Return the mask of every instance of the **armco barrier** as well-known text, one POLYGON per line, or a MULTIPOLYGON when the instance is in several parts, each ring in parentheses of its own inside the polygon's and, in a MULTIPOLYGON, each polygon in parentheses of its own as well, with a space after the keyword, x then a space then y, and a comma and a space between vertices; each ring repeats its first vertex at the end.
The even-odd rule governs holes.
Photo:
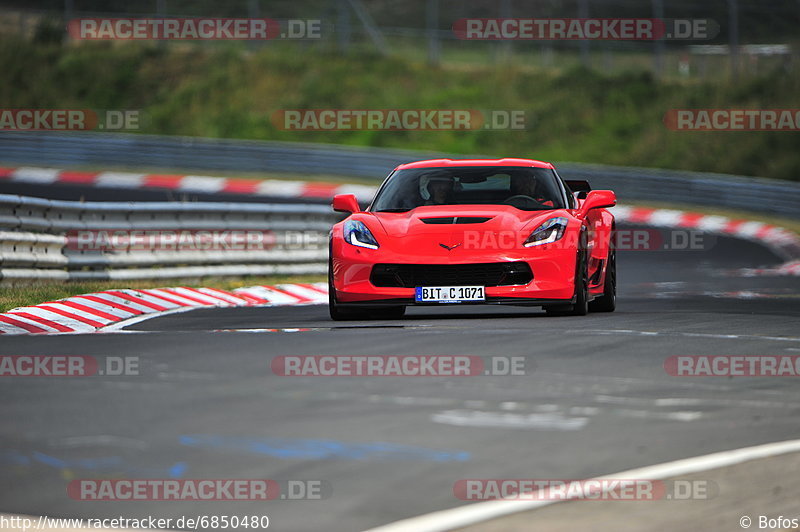
MULTIPOLYGON (((83 132, 58 133, 50 132, 6 132, 0 132, 0 160, 7 165, 122 167, 214 171, 259 172, 338 175, 381 180, 398 164, 424 158, 445 157, 449 155, 390 149, 365 148, 339 145, 274 142, 83 132)), ((729 175, 555 162, 564 178, 589 180, 595 189, 605 188, 614 189, 623 202, 641 201, 676 202, 747 210, 800 218, 800 183, 729 175)), ((516 157, 525 154, 505 154, 516 157)))
POLYGON ((325 205, 292 204, 188 203, 166 202, 158 203, 74 202, 6 195, 0 195, 0 279, 113 279, 184 278, 217 276, 325 273, 327 257, 327 235, 331 226, 340 217, 325 205), (67 245, 67 234, 74 231, 140 231, 153 230, 177 233, 183 231, 264 231, 270 236, 268 244, 246 249, 222 246, 207 248, 195 246, 151 249, 141 246, 94 247, 90 249, 67 245))

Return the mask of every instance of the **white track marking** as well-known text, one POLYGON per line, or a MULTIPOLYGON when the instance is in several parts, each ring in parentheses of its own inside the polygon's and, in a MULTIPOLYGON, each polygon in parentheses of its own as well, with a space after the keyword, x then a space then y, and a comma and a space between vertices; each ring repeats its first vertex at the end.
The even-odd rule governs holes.
POLYGON ((660 226, 674 227, 678 225, 682 217, 685 213, 683 211, 664 209, 658 209, 652 213, 649 223, 653 225, 660 226))
POLYGON ((258 183, 256 190, 256 194, 263 195, 281 197, 298 197, 302 195, 306 183, 301 182, 274 180, 264 180, 258 183))
POLYGON ((697 227, 702 230, 712 232, 718 232, 725 233, 726 225, 731 221, 728 218, 720 216, 704 216, 697 222, 697 227))
MULTIPOLYGON (((561 500, 497 500, 477 503, 418 516, 370 529, 364 532, 444 532, 509 515, 567 501, 561 500)), ((780 442, 721 452, 644 467, 598 477, 591 480, 611 480, 620 478, 661 480, 735 465, 758 459, 772 457, 800 451, 800 439, 780 442)), ((531 528, 535 525, 535 517, 531 517, 531 528)))
POLYGON ((53 183, 57 180, 60 170, 55 169, 32 167, 21 167, 12 172, 12 180, 32 183, 47 184, 53 183))
POLYGON ((140 174, 124 172, 102 172, 96 176, 96 185, 109 187, 132 188, 139 188, 143 184, 147 174, 140 174))
POLYGON ((182 178, 180 182, 179 190, 184 191, 192 191, 210 193, 214 193, 218 192, 224 187, 226 180, 222 178, 218 178, 206 176, 188 175, 182 178))
POLYGON ((583 417, 566 417, 560 414, 541 414, 537 413, 525 414, 502 412, 493 412, 466 410, 447 410, 432 414, 430 420, 436 423, 460 426, 490 428, 554 430, 573 431, 582 429, 588 422, 589 418, 583 417))
POLYGON ((800 337, 791 337, 769 336, 751 335, 729 334, 697 333, 674 331, 648 331, 626 330, 613 329, 599 330, 586 330, 577 330, 574 332, 582 332, 605 335, 621 334, 645 336, 676 336, 693 337, 717 339, 729 339, 738 340, 742 339, 755 340, 781 341, 786 342, 800 342, 800 337))

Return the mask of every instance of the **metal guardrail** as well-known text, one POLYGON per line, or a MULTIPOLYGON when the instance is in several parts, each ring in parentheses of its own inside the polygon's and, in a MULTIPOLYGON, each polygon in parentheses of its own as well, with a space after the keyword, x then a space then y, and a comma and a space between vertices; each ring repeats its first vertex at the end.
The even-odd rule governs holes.
MULTIPOLYGON (((398 164, 424 158, 449 156, 444 154, 333 145, 217 139, 81 132, 60 133, 44 132, 0 132, 0 158, 6 164, 27 164, 65 166, 101 166, 214 171, 263 172, 340 175, 381 180, 398 164)), ((594 188, 609 188, 614 190, 622 202, 647 201, 672 202, 750 210, 800 219, 800 183, 776 180, 719 174, 567 163, 556 164, 563 178, 588 179, 594 188)))
POLYGON ((250 275, 324 273, 327 259, 327 236, 331 225, 340 218, 326 205, 292 204, 175 203, 71 202, 0 194, 0 279, 131 279, 250 275), (270 236, 268 243, 250 249, 218 247, 200 249, 196 246, 150 247, 131 244, 120 246, 91 246, 69 245, 79 232, 118 231, 129 235, 149 230, 162 232, 249 231, 267 232, 270 236))

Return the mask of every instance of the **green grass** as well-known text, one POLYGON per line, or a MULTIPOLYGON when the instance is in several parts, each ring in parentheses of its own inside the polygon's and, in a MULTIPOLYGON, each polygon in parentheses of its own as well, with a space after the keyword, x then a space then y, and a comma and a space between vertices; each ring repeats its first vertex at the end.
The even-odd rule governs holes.
POLYGON ((0 86, 0 107, 141 109, 144 115, 142 133, 334 143, 488 155, 534 157, 546 160, 586 162, 709 171, 799 180, 798 132, 672 132, 661 123, 665 112, 673 108, 800 108, 800 73, 775 70, 733 84, 728 80, 659 81, 633 63, 629 71, 611 75, 572 67, 544 68, 522 62, 486 64, 458 63, 432 68, 418 55, 383 57, 359 51, 344 56, 313 45, 298 54, 297 43, 274 43, 255 52, 238 46, 191 47, 93 43, 70 46, 35 44, 7 39, 0 41, 0 66, 6 79, 0 86), (281 131, 270 120, 277 110, 306 108, 376 108, 522 110, 527 114, 527 128, 521 131, 281 131))
POLYGON ((322 275, 310 275, 308 276, 279 276, 236 278, 206 278, 198 282, 186 283, 179 280, 133 281, 71 282, 48 282, 44 281, 30 282, 21 282, 8 286, 4 284, 0 292, 0 312, 23 306, 28 306, 76 295, 122 288, 143 289, 170 286, 212 287, 227 290, 246 286, 263 285, 271 285, 283 283, 305 283, 326 281, 326 277, 322 275))

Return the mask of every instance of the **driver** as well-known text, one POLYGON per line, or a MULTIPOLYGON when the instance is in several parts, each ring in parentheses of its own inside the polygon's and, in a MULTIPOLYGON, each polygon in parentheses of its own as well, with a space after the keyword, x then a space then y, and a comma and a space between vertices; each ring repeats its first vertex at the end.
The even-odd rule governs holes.
POLYGON ((426 177, 426 182, 421 188, 428 194, 423 194, 423 197, 428 196, 423 205, 440 205, 448 203, 455 186, 455 180, 452 176, 446 175, 434 175, 426 177))
POLYGON ((526 174, 524 175, 513 175, 511 178, 510 187, 511 195, 510 199, 516 196, 522 196, 535 202, 544 205, 552 205, 552 201, 538 193, 538 184, 536 175, 526 174))

